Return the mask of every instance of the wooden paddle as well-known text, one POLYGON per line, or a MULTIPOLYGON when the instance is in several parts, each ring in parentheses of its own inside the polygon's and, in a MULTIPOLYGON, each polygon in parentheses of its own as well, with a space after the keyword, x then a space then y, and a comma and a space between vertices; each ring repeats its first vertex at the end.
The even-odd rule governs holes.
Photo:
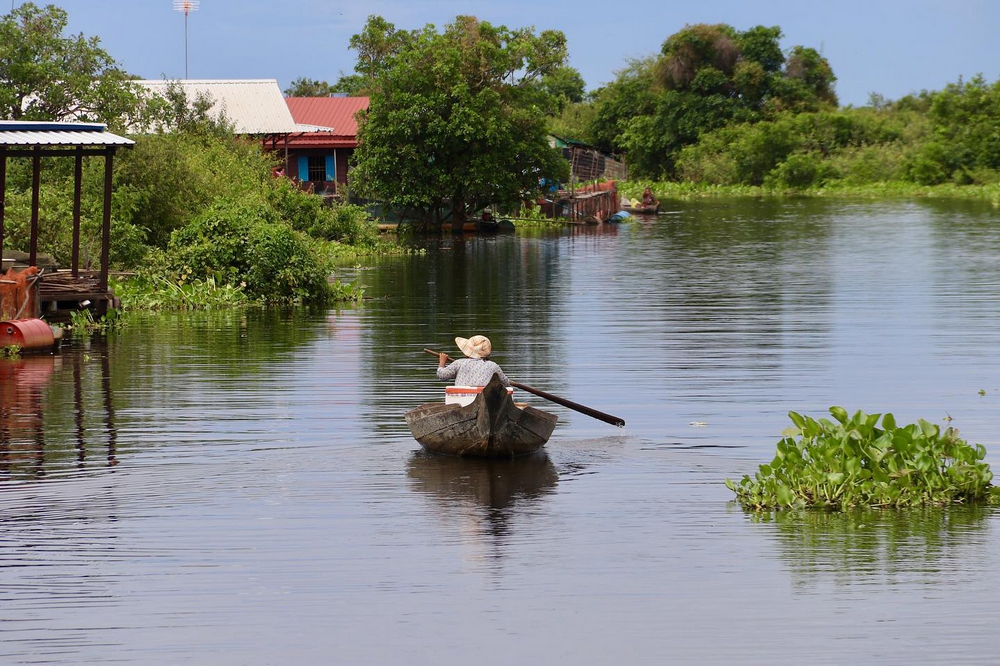
MULTIPOLYGON (((621 428, 625 427, 625 422, 622 418, 607 414, 583 405, 573 402, 561 397, 554 395, 515 381, 511 380, 510 385, 583 414, 621 428)), ((439 353, 429 349, 424 349, 425 352, 439 357, 439 353)), ((449 355, 448 358, 449 361, 453 360, 449 355)))

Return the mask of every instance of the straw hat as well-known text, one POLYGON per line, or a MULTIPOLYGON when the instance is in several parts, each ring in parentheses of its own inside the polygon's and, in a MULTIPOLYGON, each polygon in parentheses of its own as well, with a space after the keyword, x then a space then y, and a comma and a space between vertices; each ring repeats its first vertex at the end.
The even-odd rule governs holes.
POLYGON ((456 336, 455 341, 460 350, 468 357, 475 359, 486 358, 490 355, 492 348, 491 342, 487 337, 480 335, 475 335, 468 339, 456 336))

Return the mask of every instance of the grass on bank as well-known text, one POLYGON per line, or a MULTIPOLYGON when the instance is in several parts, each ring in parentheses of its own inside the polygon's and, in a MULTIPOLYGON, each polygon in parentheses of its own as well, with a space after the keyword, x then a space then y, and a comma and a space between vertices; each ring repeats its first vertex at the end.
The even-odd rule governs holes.
POLYGON ((908 182, 894 181, 857 185, 834 181, 823 185, 799 188, 740 185, 715 185, 689 182, 651 181, 637 181, 618 182, 619 193, 631 198, 640 198, 645 187, 649 186, 658 200, 692 200, 714 198, 812 197, 878 199, 896 199, 921 198, 983 200, 1000 207, 1000 183, 985 185, 960 185, 949 183, 934 185, 922 185, 908 182))

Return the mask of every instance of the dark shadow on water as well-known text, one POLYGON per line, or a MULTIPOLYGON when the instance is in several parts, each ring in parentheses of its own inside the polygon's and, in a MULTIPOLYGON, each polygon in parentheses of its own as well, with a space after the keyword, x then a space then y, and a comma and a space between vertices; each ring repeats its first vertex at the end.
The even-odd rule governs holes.
POLYGON ((956 582, 956 577, 974 578, 989 561, 991 517, 997 510, 982 506, 957 507, 890 510, 858 510, 847 512, 805 511, 785 511, 766 514, 749 514, 751 521, 770 524, 780 558, 787 564, 796 588, 807 589, 817 584, 832 582, 839 586, 879 583, 891 585, 903 582, 941 585, 956 582))
POLYGON ((489 559, 503 561, 506 547, 512 536, 517 518, 529 513, 544 497, 552 493, 560 477, 546 453, 542 452, 528 456, 503 459, 473 459, 438 455, 421 450, 414 453, 408 462, 407 475, 414 490, 430 496, 444 519, 456 521, 460 526, 459 532, 467 535, 472 534, 475 541, 487 551, 489 559))
POLYGON ((421 450, 413 454, 408 464, 407 474, 415 489, 432 496, 448 505, 459 502, 489 509, 506 509, 533 502, 552 492, 558 481, 558 475, 553 464, 545 452, 516 458, 488 459, 465 458, 439 455, 421 450))

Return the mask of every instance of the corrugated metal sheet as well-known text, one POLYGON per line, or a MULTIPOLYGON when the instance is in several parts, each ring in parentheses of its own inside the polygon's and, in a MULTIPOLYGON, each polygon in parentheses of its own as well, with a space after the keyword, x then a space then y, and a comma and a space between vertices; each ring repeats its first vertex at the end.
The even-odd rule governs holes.
POLYGON ((311 124, 327 127, 332 127, 336 136, 349 137, 356 137, 358 129, 355 115, 358 111, 367 109, 369 105, 369 97, 292 97, 284 100, 296 123, 311 124))
POLYGON ((308 124, 296 123, 296 133, 333 133, 335 128, 308 124))
POLYGON ((0 121, 0 145, 11 147, 56 146, 130 146, 135 143, 131 140, 106 131, 103 124, 55 122, 10 121, 0 121))
POLYGON ((179 84, 190 101, 200 94, 209 95, 214 102, 209 112, 217 118, 222 114, 234 125, 236 133, 253 135, 295 133, 296 126, 275 78, 260 80, 192 80, 166 81, 146 80, 137 82, 149 91, 162 95, 172 83, 179 84))

